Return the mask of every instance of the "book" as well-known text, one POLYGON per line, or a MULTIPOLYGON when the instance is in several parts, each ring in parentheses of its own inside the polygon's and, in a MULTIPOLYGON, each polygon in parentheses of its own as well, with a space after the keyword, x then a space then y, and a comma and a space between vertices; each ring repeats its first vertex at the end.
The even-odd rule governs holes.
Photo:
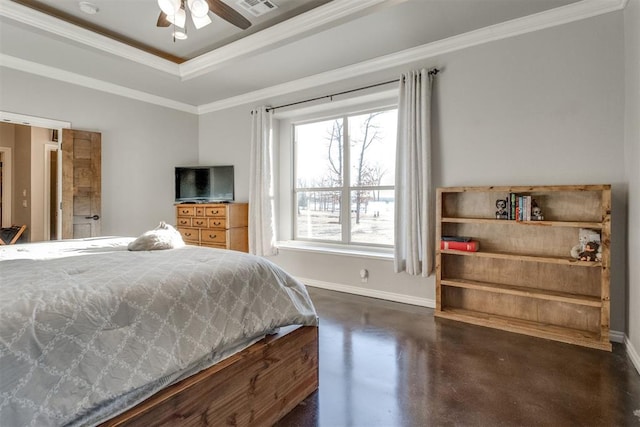
POLYGON ((472 240, 472 238, 471 237, 461 236, 441 236, 441 240, 446 241, 464 242, 468 242, 472 240))
POLYGON ((441 240, 440 249, 447 250, 458 250, 462 251, 475 252, 479 250, 479 242, 472 240, 465 242, 453 241, 449 241, 441 240))
POLYGON ((510 219, 513 220, 517 220, 517 215, 516 211, 517 203, 517 199, 518 197, 516 193, 510 193, 511 205, 511 215, 510 219))
POLYGON ((517 195, 515 220, 518 221, 532 221, 532 213, 533 201, 532 196, 517 195))

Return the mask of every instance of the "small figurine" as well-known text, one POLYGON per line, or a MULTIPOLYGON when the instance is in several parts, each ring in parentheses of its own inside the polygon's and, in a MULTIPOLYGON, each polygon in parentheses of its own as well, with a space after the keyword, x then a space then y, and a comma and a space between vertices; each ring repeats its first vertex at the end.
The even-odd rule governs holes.
POLYGON ((496 214, 496 219, 508 219, 508 213, 506 209, 507 207, 507 201, 504 199, 497 199, 495 204, 497 209, 496 214))
POLYGON ((599 261, 597 252, 599 247, 598 243, 594 242, 588 242, 585 246, 584 251, 579 254, 579 259, 582 261, 599 261))
POLYGON ((543 215, 542 210, 539 206, 535 205, 532 207, 531 214, 531 220, 536 221, 541 221, 545 220, 543 215))

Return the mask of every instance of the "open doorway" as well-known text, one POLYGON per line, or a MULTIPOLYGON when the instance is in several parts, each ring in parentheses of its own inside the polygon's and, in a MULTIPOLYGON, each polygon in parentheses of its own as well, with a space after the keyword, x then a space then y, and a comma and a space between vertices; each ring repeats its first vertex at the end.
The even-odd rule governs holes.
POLYGON ((61 237, 61 216, 60 212, 61 188, 60 142, 56 140, 62 129, 70 127, 70 123, 3 112, 0 111, 0 158, 2 162, 0 186, 0 197, 2 201, 0 215, 3 227, 14 225, 27 225, 25 241, 40 241, 55 240, 61 237))

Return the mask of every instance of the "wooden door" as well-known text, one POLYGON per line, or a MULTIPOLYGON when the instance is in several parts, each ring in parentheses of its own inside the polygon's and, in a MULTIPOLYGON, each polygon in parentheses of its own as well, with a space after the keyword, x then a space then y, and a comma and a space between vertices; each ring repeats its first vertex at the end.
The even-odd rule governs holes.
POLYGON ((101 235, 101 133, 64 129, 62 141, 62 239, 95 237, 101 235))

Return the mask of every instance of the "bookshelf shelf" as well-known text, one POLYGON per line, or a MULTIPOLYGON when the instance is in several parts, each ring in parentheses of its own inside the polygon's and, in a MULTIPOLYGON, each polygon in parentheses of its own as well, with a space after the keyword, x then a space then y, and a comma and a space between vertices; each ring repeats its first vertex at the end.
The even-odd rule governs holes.
POLYGON ((566 257, 555 257, 535 256, 531 256, 508 253, 490 252, 470 252, 450 249, 448 250, 441 250, 441 253, 445 254, 463 256, 502 259, 508 259, 513 260, 555 264, 579 266, 582 267, 595 267, 599 268, 602 266, 601 262, 585 261, 581 261, 577 259, 566 257))
POLYGON ((607 351, 611 351, 611 345, 607 338, 606 340, 601 339, 600 334, 592 332, 553 325, 506 316, 494 315, 470 310, 449 308, 439 313, 439 317, 502 330, 568 343, 607 351))
POLYGON ((437 189, 436 264, 436 317, 449 319, 610 351, 609 332, 610 231, 611 197, 609 185, 566 186, 458 187, 437 189), (508 199, 512 192, 535 199, 544 212, 544 221, 521 221, 497 219, 496 200, 508 199), (600 261, 581 261, 570 256, 571 248, 578 243, 580 229, 596 230, 600 235, 602 256, 600 261), (478 252, 445 249, 440 249, 441 236, 467 236, 480 243, 478 252))
POLYGON ((448 280, 443 280, 441 286, 449 286, 470 289, 474 289, 483 291, 527 297, 553 301, 558 301, 594 307, 601 307, 602 301, 597 297, 586 295, 581 295, 562 292, 539 289, 533 289, 528 287, 508 285, 493 283, 479 282, 450 279, 448 280))
POLYGON ((598 222, 588 222, 566 221, 525 221, 503 220, 488 218, 442 218, 442 223, 477 223, 479 224, 486 223, 484 224, 499 223, 503 225, 524 226, 536 226, 581 228, 602 229, 602 223, 598 222))

